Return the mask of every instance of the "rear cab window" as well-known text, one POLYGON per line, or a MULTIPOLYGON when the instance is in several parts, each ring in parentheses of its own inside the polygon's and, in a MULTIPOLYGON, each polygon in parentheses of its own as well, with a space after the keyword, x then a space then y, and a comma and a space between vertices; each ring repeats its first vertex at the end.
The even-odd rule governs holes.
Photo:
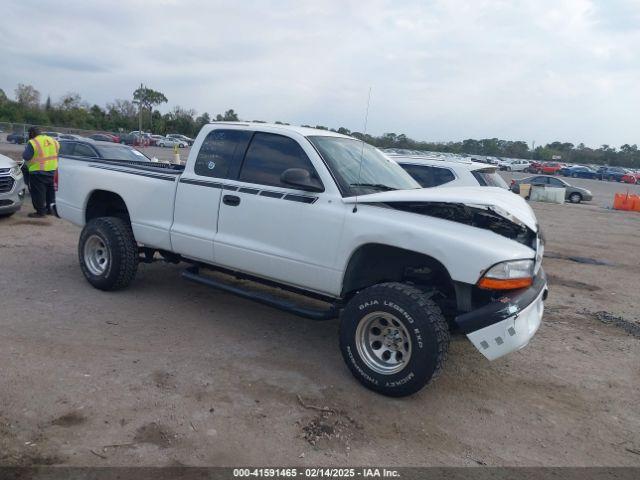
POLYGON ((218 178, 228 178, 231 168, 234 163, 244 152, 253 132, 241 130, 214 130, 207 135, 202 144, 198 153, 194 166, 194 171, 196 175, 218 178))

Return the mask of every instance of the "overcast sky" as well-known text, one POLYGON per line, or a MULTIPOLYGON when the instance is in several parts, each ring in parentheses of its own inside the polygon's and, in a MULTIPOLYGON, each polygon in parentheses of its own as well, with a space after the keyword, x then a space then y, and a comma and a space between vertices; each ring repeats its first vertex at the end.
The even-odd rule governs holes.
POLYGON ((362 131, 368 91, 372 87, 368 131, 373 134, 393 132, 424 140, 453 140, 494 137, 540 143, 557 140, 590 145, 640 143, 640 0, 457 0, 215 1, 42 1, 4 0, 0 22, 0 87, 11 97, 18 82, 30 84, 55 101, 62 94, 75 90, 87 101, 102 105, 116 98, 129 98, 141 82, 166 94, 169 100, 164 112, 177 105, 214 115, 233 107, 242 118, 317 124, 362 131))

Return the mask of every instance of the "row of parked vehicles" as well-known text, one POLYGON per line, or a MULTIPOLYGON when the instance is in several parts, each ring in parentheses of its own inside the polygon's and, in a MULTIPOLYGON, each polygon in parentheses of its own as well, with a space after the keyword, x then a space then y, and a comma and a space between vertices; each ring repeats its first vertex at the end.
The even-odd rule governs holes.
MULTIPOLYGON (((155 135, 147 132, 133 131, 127 134, 97 133, 84 137, 79 135, 52 131, 46 131, 42 133, 58 140, 75 140, 88 138, 97 141, 124 144, 134 146, 152 146, 185 148, 193 144, 193 139, 184 135, 180 134, 155 135)), ((23 144, 27 141, 26 134, 22 132, 15 132, 7 135, 6 142, 18 144, 23 144)))
POLYGON ((614 181, 635 184, 640 182, 640 170, 632 170, 621 167, 609 166, 597 166, 575 165, 567 164, 559 162, 552 162, 530 161, 519 159, 511 159, 502 161, 497 164, 500 170, 509 171, 519 171, 537 174, 552 175, 561 175, 565 177, 594 179, 608 181, 614 181))

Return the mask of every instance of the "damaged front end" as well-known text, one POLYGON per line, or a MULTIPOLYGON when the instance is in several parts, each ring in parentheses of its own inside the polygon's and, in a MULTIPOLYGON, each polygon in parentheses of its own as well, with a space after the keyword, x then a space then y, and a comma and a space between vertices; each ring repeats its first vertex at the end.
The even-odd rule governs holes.
POLYGON ((492 360, 526 346, 540 326, 548 290, 546 277, 541 266, 544 249, 544 241, 533 211, 523 198, 508 192, 485 187, 479 188, 422 189, 417 191, 387 192, 368 196, 361 199, 362 203, 378 204, 390 209, 449 221, 488 231, 531 249, 531 254, 518 258, 507 258, 480 271, 477 284, 453 281, 455 310, 450 319, 452 330, 464 334, 487 359, 492 360))
POLYGON ((459 203, 429 202, 389 202, 384 206, 406 212, 420 214, 464 224, 474 227, 484 229, 518 242, 535 250, 537 246, 537 233, 516 218, 496 206, 475 206, 459 203))

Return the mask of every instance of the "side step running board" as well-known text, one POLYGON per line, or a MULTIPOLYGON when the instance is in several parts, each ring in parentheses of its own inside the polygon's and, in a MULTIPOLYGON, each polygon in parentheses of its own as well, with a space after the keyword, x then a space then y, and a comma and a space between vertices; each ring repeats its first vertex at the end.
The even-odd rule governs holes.
POLYGON ((268 293, 251 290, 228 284, 208 276, 200 275, 196 268, 189 268, 182 272, 182 276, 187 280, 205 285, 269 306, 306 318, 314 320, 330 320, 338 317, 340 309, 333 305, 324 310, 302 307, 290 301, 282 299, 268 293))

